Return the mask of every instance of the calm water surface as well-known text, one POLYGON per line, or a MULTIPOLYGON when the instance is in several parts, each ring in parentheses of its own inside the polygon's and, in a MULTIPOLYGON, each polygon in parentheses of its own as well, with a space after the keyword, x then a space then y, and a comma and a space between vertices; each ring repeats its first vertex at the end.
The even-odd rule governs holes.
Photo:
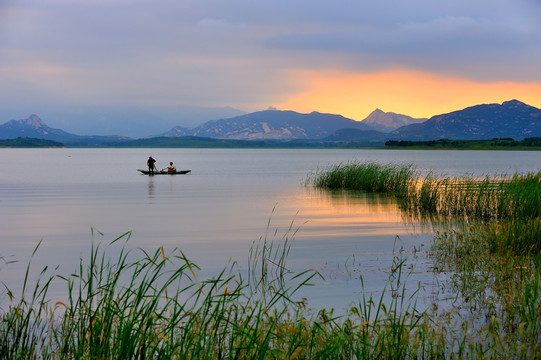
MULTIPOLYGON (((279 241, 293 222, 293 230, 297 230, 286 266, 295 273, 310 268, 318 271, 326 278, 303 292, 312 306, 344 308, 361 296, 360 275, 364 280, 364 291, 381 291, 388 274, 393 255, 402 250, 410 267, 414 268, 412 284, 422 283, 429 295, 434 281, 426 254, 434 230, 426 224, 406 223, 392 198, 363 194, 332 193, 305 186, 304 181, 310 173, 338 163, 366 161, 413 163, 418 169, 448 175, 472 174, 480 176, 494 174, 534 171, 541 169, 541 157, 538 152, 348 150, 160 149, 0 149, 0 251, 0 281, 13 290, 20 289, 26 264, 37 243, 44 240, 32 263, 37 273, 44 265, 59 266, 58 273, 69 274, 88 253, 92 241, 107 243, 128 231, 133 231, 128 246, 153 251, 162 246, 169 250, 179 248, 209 276, 224 268, 230 261, 238 261, 241 269, 246 269, 251 245, 263 237, 279 241), (150 154, 158 160, 157 167, 163 169, 170 160, 180 169, 192 169, 191 175, 149 177, 138 173, 136 168, 144 168, 150 154), (20 260, 20 264, 5 264, 10 260, 20 260)), ((52 296, 62 296, 63 284, 53 288, 52 296)), ((0 290, 0 304, 5 301, 5 291, 0 290)))

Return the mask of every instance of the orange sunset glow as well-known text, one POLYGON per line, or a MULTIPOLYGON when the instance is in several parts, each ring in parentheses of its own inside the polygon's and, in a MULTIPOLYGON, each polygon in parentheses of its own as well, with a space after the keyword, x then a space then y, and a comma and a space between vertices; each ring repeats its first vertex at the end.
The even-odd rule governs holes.
POLYGON ((333 2, 314 0, 300 3, 294 7, 287 1, 258 2, 230 1, 191 2, 167 1, 157 8, 153 1, 52 1, 56 6, 49 6, 38 0, 9 0, 0 2, 0 124, 36 113, 49 126, 80 135, 121 135, 135 138, 164 133, 177 126, 193 128, 215 119, 225 119, 273 108, 307 114, 314 111, 339 115, 362 122, 374 109, 420 118, 428 118, 474 106, 516 100, 537 108, 541 107, 541 29, 539 1, 470 1, 441 3, 424 0, 409 2, 391 0, 387 2, 351 1, 338 5, 333 2))
POLYGON ((357 120, 364 120, 376 107, 386 112, 394 112, 418 118, 428 118, 432 116, 457 110, 483 103, 501 103, 508 100, 516 99, 536 107, 541 105, 541 83, 537 82, 524 83, 514 82, 476 82, 465 79, 410 70, 395 70, 363 74, 338 71, 313 71, 299 70, 292 73, 292 78, 303 84, 306 90, 292 96, 284 102, 276 105, 281 109, 289 109, 301 112, 317 111, 327 113, 335 113, 357 120))
POLYGON ((309 187, 304 189, 303 196, 295 196, 293 206, 298 209, 302 209, 298 215, 300 219, 306 219, 306 224, 302 226, 302 237, 309 237, 315 234, 319 236, 324 232, 329 237, 346 235, 355 236, 382 236, 387 235, 391 237, 408 233, 412 230, 408 226, 403 226, 403 215, 396 200, 392 197, 375 194, 363 193, 353 194, 349 192, 329 191, 309 187))

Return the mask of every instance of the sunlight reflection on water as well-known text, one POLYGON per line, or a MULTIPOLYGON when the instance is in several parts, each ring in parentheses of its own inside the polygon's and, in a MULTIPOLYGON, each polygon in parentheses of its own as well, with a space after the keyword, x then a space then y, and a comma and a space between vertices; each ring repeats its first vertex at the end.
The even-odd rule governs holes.
MULTIPOLYGON (((42 238, 44 243, 32 263, 36 273, 44 266, 60 266, 59 272, 66 274, 77 268, 80 257, 87 258, 92 241, 107 243, 128 231, 133 231, 128 247, 154 251, 162 246, 167 250, 178 248, 203 269, 201 274, 211 276, 226 266, 229 261, 238 261, 241 272, 246 270, 250 247, 261 238, 278 241, 296 231, 287 262, 289 269, 295 273, 312 268, 326 277, 302 292, 312 306, 344 309, 365 293, 377 293, 383 290, 395 255, 405 256, 408 269, 412 269, 411 288, 426 286, 425 297, 430 301, 435 281, 427 254, 434 229, 431 224, 405 220, 393 198, 358 192, 320 190, 303 184, 309 173, 333 164, 350 161, 412 162, 422 169, 431 169, 448 174, 473 172, 490 173, 541 168, 541 157, 525 152, 497 152, 497 158, 489 152, 437 152, 362 150, 224 150, 202 149, 1 149, 0 166, 5 169, 18 169, 4 173, 0 181, 0 256, 21 260, 19 264, 0 264, 0 279, 13 290, 21 287, 21 276, 34 247, 42 238), (143 166, 150 153, 161 162, 174 161, 178 168, 192 169, 191 175, 150 177, 138 174, 136 169, 143 166), (93 227, 105 235, 90 234, 93 227), (361 275, 365 284, 361 288, 361 275)), ((51 295, 61 297, 65 289, 61 284, 52 290, 51 295)))

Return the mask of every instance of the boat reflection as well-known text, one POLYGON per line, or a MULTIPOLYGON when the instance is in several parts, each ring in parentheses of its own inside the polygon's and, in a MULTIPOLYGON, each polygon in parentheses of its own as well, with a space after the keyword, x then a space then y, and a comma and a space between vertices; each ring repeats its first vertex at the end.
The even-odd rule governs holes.
POLYGON ((153 199, 155 194, 155 189, 154 182, 153 178, 149 176, 148 187, 148 197, 149 199, 153 199))

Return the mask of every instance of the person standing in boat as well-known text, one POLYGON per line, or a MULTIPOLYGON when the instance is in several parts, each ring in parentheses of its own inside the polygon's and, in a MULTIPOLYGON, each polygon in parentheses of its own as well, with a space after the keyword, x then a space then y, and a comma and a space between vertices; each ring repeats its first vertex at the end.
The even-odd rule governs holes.
POLYGON ((150 173, 154 173, 155 168, 157 170, 155 166, 156 160, 154 159, 150 156, 148 160, 147 161, 148 168, 150 173))
POLYGON ((168 172, 176 172, 177 170, 173 163, 174 162, 170 162, 170 166, 167 168, 168 172))

